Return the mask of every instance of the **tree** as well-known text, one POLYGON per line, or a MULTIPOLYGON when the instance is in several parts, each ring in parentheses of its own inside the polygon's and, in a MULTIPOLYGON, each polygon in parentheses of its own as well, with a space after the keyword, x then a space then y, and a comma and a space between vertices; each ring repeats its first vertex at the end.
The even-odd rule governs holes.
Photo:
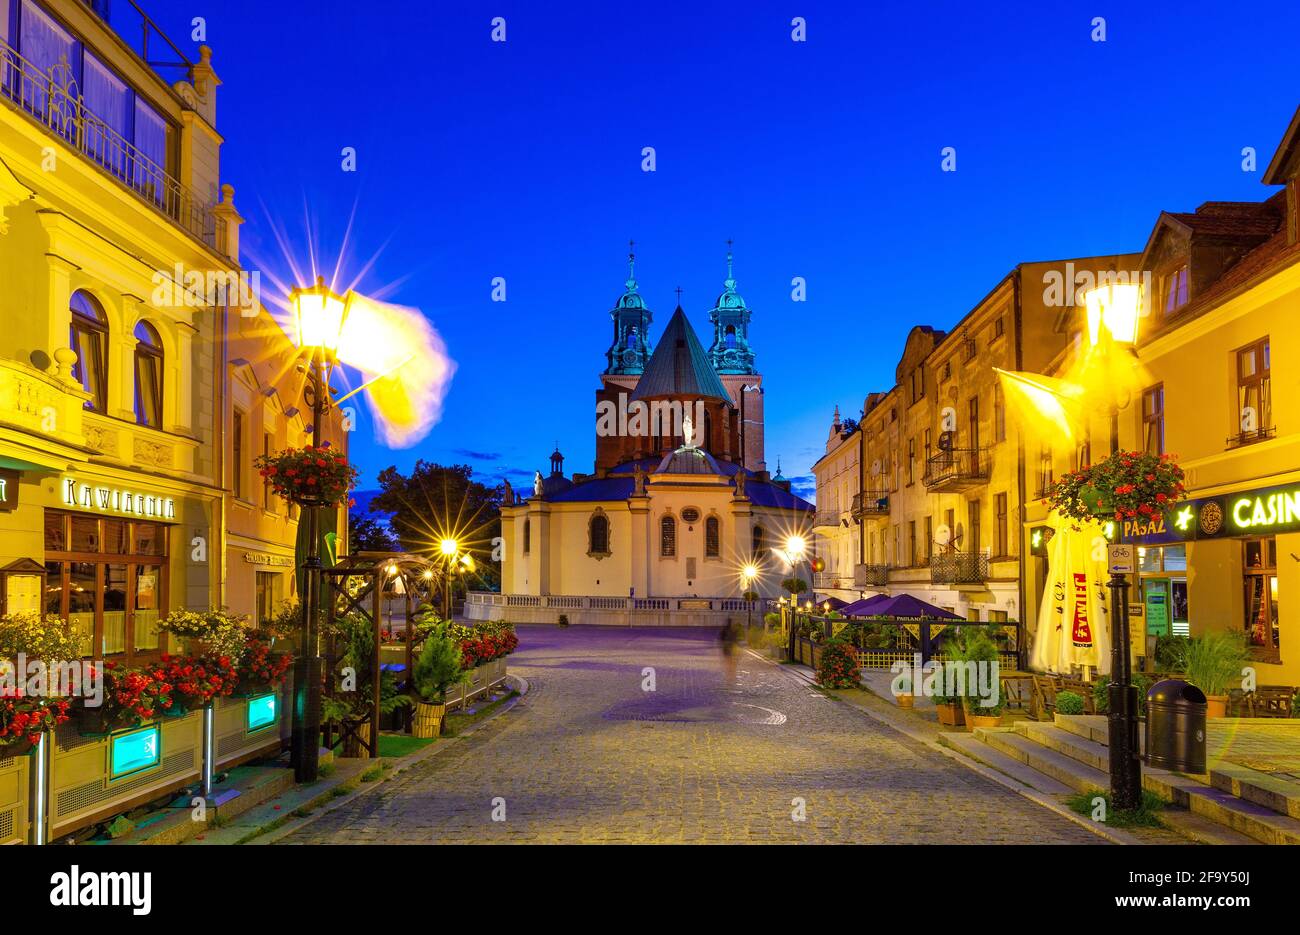
POLYGON ((376 518, 354 511, 350 513, 348 535, 350 555, 362 551, 388 552, 400 551, 401 547, 396 538, 386 524, 376 518))
POLYGON ((475 569, 454 575, 455 590, 478 587, 493 589, 499 581, 499 566, 494 554, 500 535, 501 488, 488 486, 473 479, 470 465, 440 465, 420 459, 406 476, 392 466, 380 472, 377 478, 382 492, 370 500, 371 510, 390 514, 389 526, 405 551, 426 556, 434 562, 442 560, 438 544, 445 538, 455 539, 461 551, 474 555, 475 569))

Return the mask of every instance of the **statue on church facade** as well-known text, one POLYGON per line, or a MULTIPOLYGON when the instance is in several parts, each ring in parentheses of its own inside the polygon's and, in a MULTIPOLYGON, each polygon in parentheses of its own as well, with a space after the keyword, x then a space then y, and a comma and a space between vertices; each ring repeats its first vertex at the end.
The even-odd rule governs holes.
POLYGON ((646 495, 645 487, 647 475, 643 468, 638 464, 634 471, 634 485, 633 496, 642 497, 646 495))
POLYGON ((503 480, 503 496, 502 501, 504 506, 510 506, 514 504, 515 500, 515 495, 513 488, 508 479, 503 480))
POLYGON ((735 477, 735 487, 736 491, 735 495, 737 499, 745 498, 746 494, 745 495, 746 474, 743 466, 737 470, 735 477))
POLYGON ((534 496, 541 497, 543 493, 543 479, 541 471, 535 472, 534 485, 534 496))

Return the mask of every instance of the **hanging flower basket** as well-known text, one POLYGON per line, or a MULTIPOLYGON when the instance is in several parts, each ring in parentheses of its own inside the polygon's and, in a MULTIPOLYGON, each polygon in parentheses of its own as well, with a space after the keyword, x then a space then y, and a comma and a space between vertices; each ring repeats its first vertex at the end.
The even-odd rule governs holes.
POLYGON ((162 666, 127 670, 111 662, 104 664, 104 696, 99 706, 88 707, 82 698, 76 712, 79 732, 85 735, 98 736, 151 721, 171 711, 175 704, 172 696, 173 686, 167 681, 162 666))
POLYGON ((68 720, 70 703, 67 699, 19 697, 8 695, 0 698, 0 760, 25 754, 39 741, 42 734, 53 730, 68 720))
POLYGON ((1049 506, 1062 516, 1078 522, 1105 522, 1148 521, 1156 518, 1185 497, 1184 472, 1170 454, 1157 455, 1134 451, 1118 451, 1099 463, 1064 475, 1054 485, 1047 499, 1049 506))
POLYGON ((272 653, 272 640, 258 635, 250 635, 246 644, 246 649, 236 669, 235 693, 242 696, 250 696, 264 694, 282 683, 293 661, 292 653, 272 653))
POLYGON ((319 446, 309 446, 299 449, 286 449, 276 454, 259 456, 254 463, 262 477, 267 481, 278 496, 303 506, 336 506, 343 502, 354 487, 358 476, 358 470, 349 464, 344 454, 326 444, 319 446))

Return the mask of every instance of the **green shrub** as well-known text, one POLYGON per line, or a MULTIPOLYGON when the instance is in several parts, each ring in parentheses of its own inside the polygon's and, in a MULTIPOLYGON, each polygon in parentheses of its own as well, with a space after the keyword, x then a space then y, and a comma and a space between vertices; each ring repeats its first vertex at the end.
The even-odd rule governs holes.
POLYGON ((445 627, 437 627, 426 636, 421 652, 414 664, 412 675, 412 686, 424 702, 439 703, 444 700, 446 691, 450 688, 468 681, 470 677, 463 669, 463 662, 459 646, 448 636, 445 627))
MULTIPOLYGON (((962 627, 955 637, 945 642, 944 648, 950 660, 963 664, 973 662, 981 668, 999 665, 998 648, 986 627, 962 627)), ((964 685, 964 694, 961 700, 965 709, 975 715, 992 717, 1001 715, 1005 702, 1000 693, 1000 686, 994 677, 994 688, 998 690, 998 701, 992 705, 985 705, 979 695, 978 686, 967 679, 964 685)))
POLYGON ((1155 665, 1159 672, 1184 672, 1186 668, 1186 656, 1189 640, 1188 636, 1169 634, 1157 636, 1154 654, 1155 665))
POLYGON ((853 688, 858 686, 859 666, 855 648, 848 641, 836 638, 826 641, 822 648, 816 671, 817 682, 826 688, 853 688))
MULTIPOLYGON (((1109 709, 1109 695, 1108 688, 1111 681, 1108 676, 1098 676, 1093 683, 1093 693, 1094 709, 1096 713, 1101 714, 1107 713, 1109 709)), ((1152 678, 1140 673, 1133 673, 1132 682, 1137 689, 1138 701, 1138 716, 1145 716, 1147 704, 1146 695, 1153 683, 1152 678)))
POLYGON ((1078 715, 1084 713, 1085 705, 1083 697, 1073 691, 1063 691, 1056 694, 1055 701, 1055 711, 1060 714, 1067 715, 1078 715))
POLYGON ((1213 631, 1189 641, 1186 651, 1186 675, 1188 680, 1199 688, 1208 696, 1222 696, 1227 694, 1230 686, 1239 681, 1247 656, 1244 634, 1226 631, 1213 631))

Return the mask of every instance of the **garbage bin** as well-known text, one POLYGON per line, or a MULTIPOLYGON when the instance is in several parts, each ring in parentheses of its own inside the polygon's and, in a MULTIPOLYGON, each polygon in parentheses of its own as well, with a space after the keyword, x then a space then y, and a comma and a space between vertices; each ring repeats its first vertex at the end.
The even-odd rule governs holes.
POLYGON ((1196 774, 1205 773, 1206 753, 1206 697, 1200 689, 1182 679, 1167 679, 1154 684, 1147 693, 1146 744, 1146 761, 1150 766, 1178 772, 1196 774))

